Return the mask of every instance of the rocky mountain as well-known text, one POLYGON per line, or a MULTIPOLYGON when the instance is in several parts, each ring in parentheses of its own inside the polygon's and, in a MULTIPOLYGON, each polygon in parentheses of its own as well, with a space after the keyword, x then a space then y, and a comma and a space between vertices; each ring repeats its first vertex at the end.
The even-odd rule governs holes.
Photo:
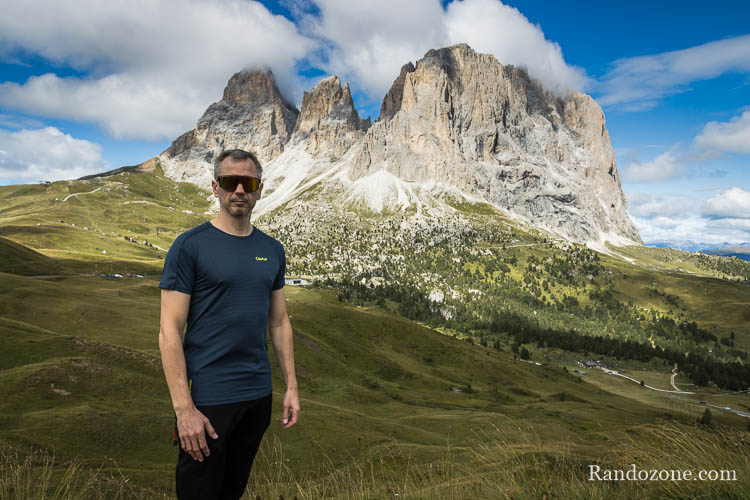
POLYGON ((223 98, 209 107, 198 121, 196 128, 185 133, 175 140, 170 147, 158 157, 166 175, 176 180, 192 182, 202 187, 210 186, 213 157, 226 148, 238 148, 252 150, 264 165, 282 153, 292 136, 299 113, 296 107, 283 98, 270 71, 238 72, 231 77, 224 91, 223 98))
POLYGON ((576 92, 563 96, 548 92, 522 69, 499 63, 492 55, 480 54, 464 44, 427 52, 416 64, 405 64, 382 102, 380 117, 374 123, 360 118, 354 107, 348 84, 342 88, 338 77, 327 77, 304 95, 300 112, 282 98, 269 72, 240 72, 230 79, 221 101, 210 106, 195 129, 178 138, 159 158, 168 176, 206 186, 210 181, 212 157, 223 148, 246 147, 256 152, 264 165, 264 200, 257 209, 266 214, 304 195, 337 208, 354 206, 375 212, 427 212, 438 206, 443 213, 447 199, 488 203, 516 219, 575 241, 601 245, 605 240, 616 244, 641 243, 640 237, 627 212, 603 111, 590 96, 576 92))
POLYGON ((354 107, 348 82, 342 90, 340 79, 335 76, 322 79, 310 93, 305 92, 303 96, 302 107, 294 130, 293 143, 306 142, 305 150, 313 155, 328 155, 334 158, 340 157, 362 138, 364 134, 371 125, 370 119, 364 120, 360 118, 354 107))

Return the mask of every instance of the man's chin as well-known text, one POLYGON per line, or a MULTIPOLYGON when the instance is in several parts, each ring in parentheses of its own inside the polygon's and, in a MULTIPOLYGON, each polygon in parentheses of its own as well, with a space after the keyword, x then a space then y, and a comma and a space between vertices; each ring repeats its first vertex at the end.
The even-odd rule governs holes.
POLYGON ((240 207, 230 207, 229 210, 229 214, 233 217, 243 217, 247 216, 250 212, 251 208, 247 206, 244 206, 240 207))

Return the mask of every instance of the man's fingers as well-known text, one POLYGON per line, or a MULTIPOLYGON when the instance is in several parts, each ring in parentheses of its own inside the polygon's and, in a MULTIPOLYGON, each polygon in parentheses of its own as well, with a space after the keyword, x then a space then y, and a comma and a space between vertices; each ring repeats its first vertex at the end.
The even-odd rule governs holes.
POLYGON ((201 432, 199 436, 198 441, 200 449, 207 458, 210 454, 210 453, 205 437, 205 433, 201 432))
POLYGON ((289 419, 290 408, 288 404, 284 404, 283 406, 282 417, 282 424, 287 424, 289 419))
POLYGON ((194 453, 192 449, 191 443, 189 439, 181 438, 181 445, 183 450, 195 460, 198 460, 194 453))
POLYGON ((299 415, 295 412, 290 412, 291 416, 289 421, 285 428, 288 428, 292 426, 297 423, 297 417, 299 415))
POLYGON ((218 435, 211 424, 208 418, 204 416, 204 425, 207 432, 213 439, 218 439, 218 435))
POLYGON ((282 419, 282 423, 283 429, 287 429, 291 427, 296 424, 298 416, 298 411, 296 411, 292 408, 288 408, 288 410, 284 412, 285 416, 282 419))
POLYGON ((190 440, 191 445, 192 453, 193 456, 196 460, 201 461, 203 460, 203 456, 200 450, 199 440, 194 437, 190 440))

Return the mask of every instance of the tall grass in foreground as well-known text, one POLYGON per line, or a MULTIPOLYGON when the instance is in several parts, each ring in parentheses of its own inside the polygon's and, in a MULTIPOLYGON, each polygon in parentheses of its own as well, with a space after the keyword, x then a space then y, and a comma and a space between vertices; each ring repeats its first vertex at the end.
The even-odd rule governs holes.
MULTIPOLYGON (((453 447, 448 443, 441 451, 441 458, 430 462, 418 461, 414 456, 419 447, 394 442, 375 447, 338 468, 326 454, 312 451, 317 460, 302 473, 289 467, 278 437, 265 440, 257 457, 244 498, 280 499, 398 499, 547 498, 574 499, 661 498, 750 499, 750 445, 748 433, 727 429, 708 430, 702 427, 677 424, 645 425, 630 428, 628 441, 613 445, 611 450, 592 459, 583 458, 563 442, 543 442, 531 426, 512 424, 501 429, 494 425, 476 433, 471 447, 453 447), (638 470, 734 470, 737 481, 589 481, 589 466, 593 464, 605 469, 629 470, 634 463, 638 470)), ((25 458, 0 450, 0 499, 145 499, 170 497, 149 489, 149 485, 135 485, 122 475, 85 469, 83 461, 75 461, 64 467, 58 467, 47 453, 36 453, 25 458)))
POLYGON ((84 460, 74 459, 67 465, 56 464, 54 456, 43 450, 31 450, 25 457, 7 448, 1 448, 0 453, 0 500, 73 500, 90 499, 105 500, 136 499, 152 499, 164 497, 140 486, 133 484, 118 471, 118 476, 102 472, 101 468, 94 470, 87 469, 84 460))
POLYGON ((445 447, 442 459, 428 463, 416 463, 411 445, 396 443, 383 447, 379 456, 353 458, 349 466, 334 468, 329 457, 322 455, 317 471, 302 478, 286 465, 282 447, 278 439, 267 441, 257 459, 245 498, 292 499, 340 498, 345 499, 410 499, 533 498, 562 499, 663 498, 750 499, 750 443, 747 433, 725 429, 710 431, 702 427, 676 424, 638 426, 631 429, 629 441, 614 445, 609 452, 594 459, 586 459, 573 452, 567 443, 544 443, 531 427, 515 425, 514 440, 502 438, 510 433, 493 426, 477 433, 474 445, 469 448, 445 447), (632 464, 639 470, 707 470, 734 470, 737 481, 591 481, 589 465, 598 465, 602 469, 631 470, 632 464))

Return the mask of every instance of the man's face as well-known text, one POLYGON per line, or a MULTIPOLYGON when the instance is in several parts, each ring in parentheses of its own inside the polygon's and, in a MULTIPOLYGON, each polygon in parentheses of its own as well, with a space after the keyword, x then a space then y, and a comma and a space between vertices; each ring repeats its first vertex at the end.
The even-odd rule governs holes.
MULTIPOLYGON (((261 198, 261 192, 264 185, 261 183, 256 191, 251 193, 245 192, 242 183, 239 183, 233 192, 225 190, 219 186, 215 178, 212 182, 212 187, 214 195, 218 197, 221 209, 225 211, 233 217, 245 217, 251 214, 257 200, 261 198)), ((228 175, 236 175, 258 177, 256 167, 252 160, 234 161, 229 156, 222 161, 219 171, 219 176, 228 175)))

